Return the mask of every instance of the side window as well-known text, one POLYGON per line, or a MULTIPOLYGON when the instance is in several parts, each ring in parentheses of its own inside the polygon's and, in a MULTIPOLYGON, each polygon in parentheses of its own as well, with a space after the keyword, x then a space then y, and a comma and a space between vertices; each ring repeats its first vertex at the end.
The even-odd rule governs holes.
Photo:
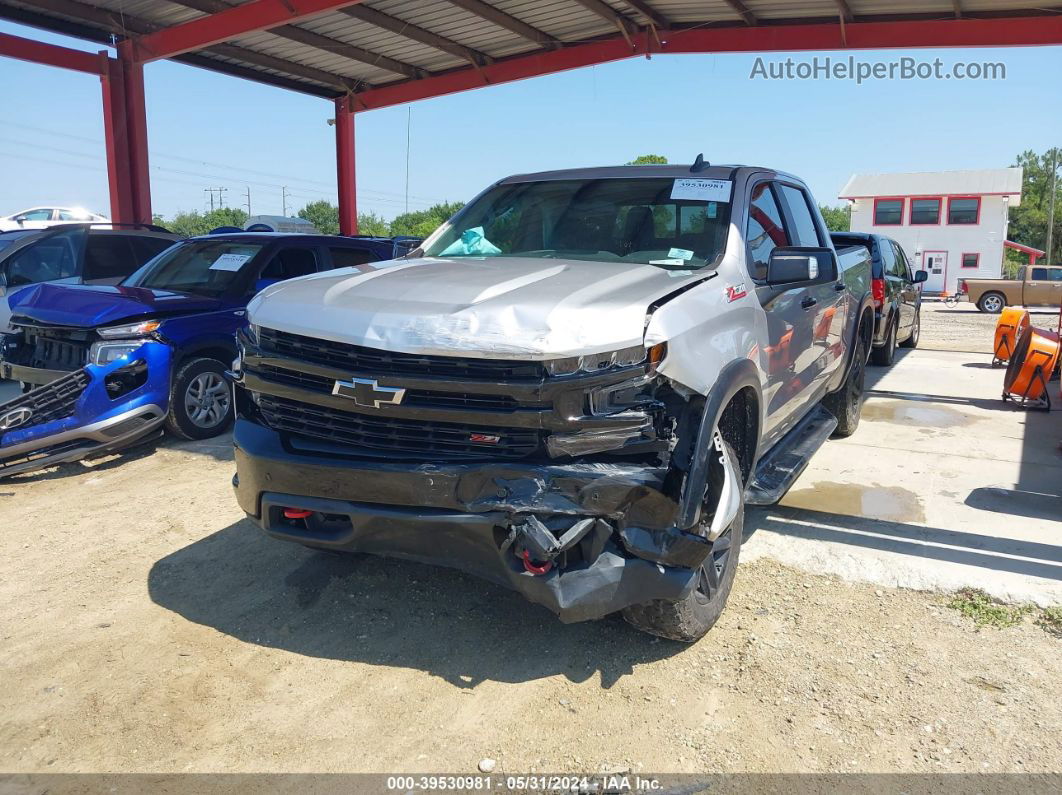
POLYGON ((21 215, 21 218, 26 221, 47 221, 52 220, 53 210, 46 208, 29 211, 21 215))
POLYGON ((1031 269, 1031 273, 1030 280, 1046 280, 1048 277, 1048 273, 1047 268, 1041 267, 1036 267, 1031 269))
POLYGON ((775 248, 789 245, 780 210, 769 182, 763 182, 754 186, 752 190, 746 234, 746 243, 748 251, 748 268, 753 279, 761 281, 766 279, 769 259, 775 248))
POLYGON ((1049 276, 1050 280, 1055 281, 1062 281, 1062 268, 1054 268, 1049 270, 1049 276))
POLYGON ((895 251, 889 241, 879 238, 880 244, 879 246, 882 263, 883 276, 896 276, 897 274, 895 251))
POLYGON ((6 275, 9 286, 13 287, 72 277, 76 273, 78 243, 73 237, 65 234, 50 237, 28 246, 11 257, 6 264, 6 275))
POLYGON ((293 248, 284 248, 276 253, 260 274, 260 278, 268 280, 284 280, 311 274, 317 271, 317 259, 315 251, 311 248, 293 248))
POLYGON ((787 185, 782 185, 781 190, 783 198, 789 208, 794 225, 791 236, 795 246, 818 247, 822 245, 818 230, 811 212, 806 195, 801 189, 787 185))
POLYGON ((171 246, 175 241, 168 240, 163 238, 158 238, 143 236, 131 236, 130 239, 135 253, 138 266, 143 264, 171 246))
POLYGON ((897 265, 897 274, 910 282, 913 278, 913 273, 909 261, 906 256, 904 251, 900 245, 894 241, 891 241, 891 244, 894 249, 897 265))
POLYGON ((359 267, 375 260, 376 258, 371 251, 356 248, 338 247, 330 247, 329 252, 331 259, 333 268, 359 267))
POLYGON ((57 210, 58 219, 64 221, 91 221, 92 219, 90 214, 86 212, 77 212, 69 210, 57 210))
POLYGON ((86 245, 83 278, 84 282, 119 279, 129 275, 138 267, 138 261, 134 254, 128 237, 120 235, 90 235, 86 245))

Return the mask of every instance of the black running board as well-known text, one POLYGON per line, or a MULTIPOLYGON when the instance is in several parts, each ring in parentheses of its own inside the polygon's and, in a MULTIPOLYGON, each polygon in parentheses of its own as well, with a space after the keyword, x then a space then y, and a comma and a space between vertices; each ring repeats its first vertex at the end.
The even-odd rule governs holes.
POLYGON ((811 457, 833 433, 837 426, 837 419, 820 404, 803 418, 759 461, 753 478, 746 490, 746 505, 774 505, 782 499, 806 467, 811 457))

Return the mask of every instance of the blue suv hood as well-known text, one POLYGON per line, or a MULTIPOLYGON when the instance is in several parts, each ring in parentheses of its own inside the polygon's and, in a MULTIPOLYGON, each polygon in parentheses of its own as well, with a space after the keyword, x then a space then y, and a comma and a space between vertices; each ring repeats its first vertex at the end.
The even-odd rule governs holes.
POLYGON ((55 284, 41 283, 21 289, 11 300, 11 310, 14 317, 22 316, 42 324, 91 328, 110 325, 143 317, 159 317, 216 311, 232 304, 229 300, 135 287, 55 284))

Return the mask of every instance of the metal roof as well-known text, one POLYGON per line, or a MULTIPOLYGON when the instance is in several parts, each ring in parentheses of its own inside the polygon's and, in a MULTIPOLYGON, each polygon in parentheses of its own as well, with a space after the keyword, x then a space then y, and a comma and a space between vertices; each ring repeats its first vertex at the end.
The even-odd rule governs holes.
MULTIPOLYGON (((838 47, 844 42, 846 22, 851 29, 864 22, 930 21, 1009 16, 1052 16, 1057 23, 1062 5, 1044 0, 362 0, 348 0, 320 13, 299 16, 295 24, 280 24, 175 55, 175 60, 319 96, 332 98, 462 73, 481 74, 480 85, 490 84, 489 67, 517 57, 571 52, 587 43, 626 42, 627 48, 609 51, 600 61, 654 52, 666 53, 669 35, 721 30, 780 29, 794 24, 825 23, 839 26, 838 47)), ((133 39, 256 1, 252 0, 0 0, 0 17, 105 44, 128 38, 133 39)), ((787 49, 775 35, 758 47, 742 45, 735 49, 787 49)), ((557 68, 583 65, 591 60, 574 56, 557 68)), ((366 108, 403 101, 399 94, 390 93, 384 103, 362 105, 366 108)), ((422 97, 472 86, 447 87, 418 94, 422 97)))
POLYGON ((997 169, 902 173, 866 174, 853 174, 840 193, 839 198, 847 199, 879 197, 919 196, 1006 195, 1017 198, 1022 194, 1023 169, 1019 167, 997 169))

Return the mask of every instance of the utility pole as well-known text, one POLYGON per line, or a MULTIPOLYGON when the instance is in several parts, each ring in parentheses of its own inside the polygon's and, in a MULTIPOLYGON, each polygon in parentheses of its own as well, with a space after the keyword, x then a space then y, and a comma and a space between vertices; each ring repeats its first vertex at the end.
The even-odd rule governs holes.
POLYGON ((224 187, 218 187, 214 188, 208 188, 203 191, 208 193, 210 198, 210 211, 213 212, 215 208, 214 198, 214 194, 218 193, 218 206, 223 209, 224 205, 224 194, 228 189, 224 187))
POLYGON ((1050 153, 1051 159, 1050 170, 1051 168, 1050 191, 1047 234, 1046 243, 1046 265, 1056 264, 1052 258, 1053 254, 1053 240, 1057 184, 1057 157, 1059 151, 1057 147, 1052 149, 1050 153))
POLYGON ((286 205, 287 197, 287 187, 282 185, 282 215, 287 218, 287 203, 286 205))
POLYGON ((411 119, 411 106, 407 106, 407 145, 405 169, 405 213, 409 214, 409 176, 410 154, 410 141, 411 119))
POLYGON ((251 198, 249 186, 246 189, 246 200, 245 205, 247 212, 248 217, 252 216, 251 205, 251 198))

